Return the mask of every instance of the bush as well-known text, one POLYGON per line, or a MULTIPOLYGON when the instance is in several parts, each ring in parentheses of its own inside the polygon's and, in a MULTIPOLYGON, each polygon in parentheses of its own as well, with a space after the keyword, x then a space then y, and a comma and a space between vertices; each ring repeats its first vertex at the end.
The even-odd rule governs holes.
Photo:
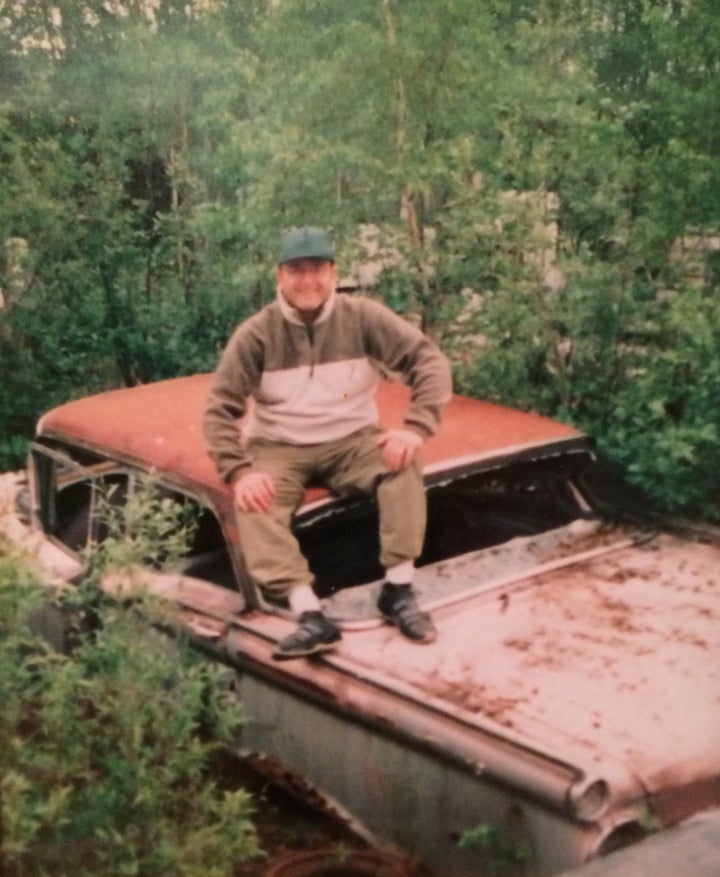
POLYGON ((148 625, 142 604, 126 607, 75 605, 75 618, 92 615, 96 623, 82 626, 71 654, 60 654, 32 633, 32 620, 47 598, 21 560, 0 550, 0 737, 4 742, 0 756, 0 872, 7 877, 123 875, 229 876, 237 863, 259 854, 252 818, 253 804, 246 791, 221 791, 210 770, 215 751, 232 741, 239 721, 238 705, 228 695, 228 687, 218 666, 200 659, 181 641, 173 640, 148 625))

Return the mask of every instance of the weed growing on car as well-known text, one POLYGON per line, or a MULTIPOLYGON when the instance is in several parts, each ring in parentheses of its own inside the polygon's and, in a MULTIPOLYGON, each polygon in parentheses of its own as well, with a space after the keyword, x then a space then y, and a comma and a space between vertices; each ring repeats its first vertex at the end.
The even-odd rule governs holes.
POLYGON ((164 495, 161 487, 149 476, 140 476, 132 482, 127 496, 123 495, 116 484, 105 489, 98 489, 96 498, 98 529, 85 554, 88 568, 88 577, 91 581, 95 573, 101 573, 110 568, 118 568, 140 563, 157 568, 174 566, 185 553, 195 533, 197 524, 193 516, 194 506, 189 503, 184 506, 164 495))
POLYGON ((497 826, 489 822, 482 822, 464 831, 458 841, 458 847, 463 850, 475 853, 482 861, 482 873, 492 877, 530 877, 535 872, 532 866, 532 857, 527 844, 523 841, 517 839, 509 840, 497 826))
POLYGON ((83 617, 81 604, 72 607, 74 618, 92 617, 93 624, 80 623, 70 653, 59 653, 33 632, 34 622, 48 606, 48 592, 37 583, 23 559, 0 548, 0 737, 0 871, 3 877, 100 877, 137 874, 188 877, 230 877, 236 864, 259 854, 253 823, 253 804, 247 792, 220 790, 211 773, 213 753, 233 739, 240 717, 220 668, 195 656, 189 648, 148 625, 141 603, 119 607, 96 602, 83 617))

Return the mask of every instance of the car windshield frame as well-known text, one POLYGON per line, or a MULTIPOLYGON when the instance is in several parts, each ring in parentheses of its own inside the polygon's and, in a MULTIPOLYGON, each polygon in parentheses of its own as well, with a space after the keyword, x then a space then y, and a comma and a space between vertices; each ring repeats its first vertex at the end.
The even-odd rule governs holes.
MULTIPOLYGON (((428 524, 424 549, 416 564, 418 568, 435 564, 484 548, 493 548, 514 538, 550 531, 578 519, 597 517, 597 513, 585 496, 580 484, 579 473, 594 462, 594 456, 587 442, 569 444, 543 453, 528 453, 482 461, 435 472, 425 481, 428 504, 428 524), (462 509, 462 499, 478 502, 478 495, 484 486, 486 494, 494 492, 499 505, 503 505, 503 486, 514 480, 519 487, 524 477, 529 492, 538 490, 537 481, 541 476, 555 483, 555 496, 544 498, 544 506, 533 513, 530 496, 507 497, 507 502, 526 505, 524 523, 515 525, 503 523, 502 514, 496 515, 495 537, 483 536, 480 522, 472 519, 474 513, 480 514, 476 508, 462 509)), ((338 591, 378 581, 384 573, 377 559, 379 552, 377 503, 373 497, 359 496, 318 502, 300 511, 294 519, 293 528, 317 581, 316 589, 321 597, 329 597, 338 591)))

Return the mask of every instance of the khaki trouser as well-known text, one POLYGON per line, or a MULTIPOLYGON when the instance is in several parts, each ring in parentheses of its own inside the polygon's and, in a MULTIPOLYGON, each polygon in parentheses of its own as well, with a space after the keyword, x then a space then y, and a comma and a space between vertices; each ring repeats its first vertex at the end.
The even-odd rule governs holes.
POLYGON ((422 549, 426 524, 426 502, 420 464, 417 457, 412 465, 398 472, 389 472, 376 442, 381 430, 369 427, 335 441, 305 446, 254 440, 249 447, 255 470, 268 472, 275 479, 276 495, 274 503, 268 512, 237 512, 242 546, 248 571, 269 597, 283 599, 294 587, 313 584, 313 575, 290 528, 291 520, 309 484, 322 484, 340 496, 363 493, 376 495, 379 512, 380 563, 386 568, 417 559, 422 549))

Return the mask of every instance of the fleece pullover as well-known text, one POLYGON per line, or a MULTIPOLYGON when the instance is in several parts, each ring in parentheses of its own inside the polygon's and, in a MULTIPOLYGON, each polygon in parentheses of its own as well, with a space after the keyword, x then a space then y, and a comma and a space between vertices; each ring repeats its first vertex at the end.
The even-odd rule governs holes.
POLYGON ((237 327, 227 345, 211 382, 204 418, 204 431, 210 454, 224 480, 232 482, 242 468, 252 465, 245 439, 256 437, 294 445, 309 445, 338 439, 378 422, 375 395, 379 365, 401 376, 411 389, 411 400, 404 424, 425 437, 436 432, 444 405, 452 392, 449 364, 437 347, 419 330, 374 299, 332 294, 311 326, 304 323, 282 295, 237 327), (255 400, 241 435, 237 421, 248 413, 248 400, 255 400))

